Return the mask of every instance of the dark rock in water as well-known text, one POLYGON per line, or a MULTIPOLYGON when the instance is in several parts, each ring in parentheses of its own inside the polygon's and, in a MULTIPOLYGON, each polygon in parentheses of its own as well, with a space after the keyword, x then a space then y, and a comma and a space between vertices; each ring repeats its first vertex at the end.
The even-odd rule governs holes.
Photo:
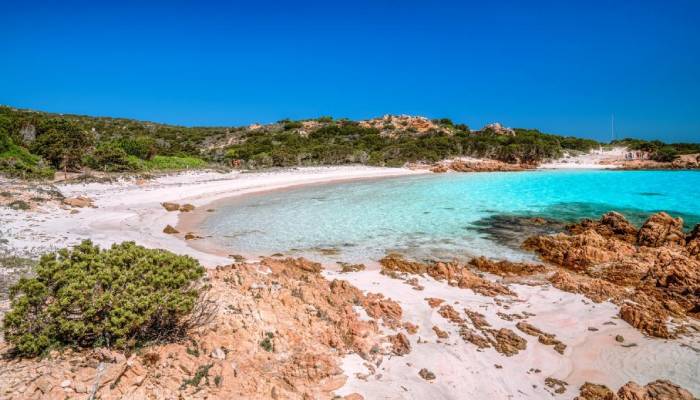
POLYGON ((567 222, 546 218, 519 215, 503 214, 498 214, 476 221, 470 229, 486 235, 488 239, 500 244, 519 249, 525 238, 535 235, 548 235, 564 231, 567 222))
POLYGON ((664 196, 664 194, 656 192, 640 192, 639 195, 646 196, 664 196))

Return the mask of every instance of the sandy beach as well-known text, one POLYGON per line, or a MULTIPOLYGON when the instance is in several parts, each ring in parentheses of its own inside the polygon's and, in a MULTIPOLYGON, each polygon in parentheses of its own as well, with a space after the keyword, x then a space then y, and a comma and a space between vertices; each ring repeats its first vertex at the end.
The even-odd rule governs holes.
MULTIPOLYGON (((542 280, 521 279, 507 284, 516 296, 485 296, 422 276, 416 278, 421 291, 403 281, 380 274, 378 268, 370 266, 366 271, 342 273, 327 268, 323 273, 328 280, 346 280, 365 293, 378 292, 399 304, 403 310, 403 319, 417 325, 417 332, 409 336, 411 352, 403 357, 386 357, 380 365, 370 365, 355 353, 344 357, 341 364, 347 380, 335 393, 342 396, 360 392, 366 399, 403 398, 407 399, 508 398, 570 398, 583 383, 590 381, 616 388, 632 380, 643 384, 655 379, 669 379, 700 396, 698 342, 691 336, 669 341, 646 337, 618 317, 618 307, 610 302, 594 303, 579 295, 558 290, 542 280), (527 339, 527 348, 514 355, 504 355, 491 348, 481 349, 465 342, 460 336, 460 327, 441 316, 425 299, 440 298, 458 310, 471 310, 481 313, 489 324, 496 329, 509 328, 527 339), (503 319, 506 314, 529 315, 528 321, 544 331, 554 333, 567 347, 561 354, 538 342, 538 338, 520 333, 515 326, 518 320, 503 319), (570 387, 564 392, 556 392, 558 387, 544 384, 546 377, 562 381, 570 387), (431 371, 440 378, 429 382, 416 373, 421 367, 431 371), (436 338, 434 326, 447 334, 447 338, 436 338), (626 338, 624 346, 616 339, 617 335, 626 338)), ((186 231, 194 230, 211 203, 231 197, 299 186, 351 180, 415 175, 426 171, 363 167, 323 167, 249 173, 192 172, 159 177, 149 181, 123 180, 113 183, 62 184, 57 187, 67 197, 86 196, 93 200, 94 208, 71 209, 65 206, 49 205, 31 212, 0 209, 0 227, 8 246, 22 252, 37 252, 70 245, 88 237, 101 246, 131 240, 148 247, 161 248, 195 257, 207 267, 230 264, 232 260, 223 252, 203 245, 195 246, 181 238, 186 231), (164 202, 189 203, 198 208, 192 213, 167 212, 160 204, 164 202), (166 225, 176 226, 182 233, 173 236, 162 232, 166 225)), ((389 335, 401 332, 402 328, 381 326, 382 333, 389 335)), ((489 280, 499 281, 499 277, 487 275, 489 280)))
POLYGON ((225 198, 304 185, 317 184, 359 179, 368 179, 418 174, 427 172, 395 168, 378 168, 358 166, 345 167, 324 167, 291 169, 276 171, 245 173, 192 172, 168 175, 145 181, 127 179, 112 183, 58 184, 58 188, 65 197, 71 198, 85 196, 93 200, 94 208, 83 208, 72 214, 70 208, 47 204, 35 212, 28 213, 4 208, 0 209, 1 232, 9 247, 22 252, 33 252, 52 249, 73 244, 87 238, 100 245, 105 246, 124 241, 135 241, 147 247, 167 249, 177 253, 190 255, 198 259, 203 265, 211 267, 227 263, 230 259, 196 250, 178 236, 163 233, 163 228, 169 224, 174 226, 178 224, 178 213, 169 213, 160 204, 164 202, 188 203, 198 207, 225 198))

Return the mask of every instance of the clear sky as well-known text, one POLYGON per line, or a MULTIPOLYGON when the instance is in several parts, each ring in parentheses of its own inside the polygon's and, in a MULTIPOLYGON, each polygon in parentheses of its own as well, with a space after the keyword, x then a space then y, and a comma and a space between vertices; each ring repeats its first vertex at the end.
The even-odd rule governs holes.
POLYGON ((700 0, 660 1, 407 1, 204 1, 141 2, 3 1, 0 11, 0 104, 57 112, 126 117, 187 125, 234 125, 328 115, 357 119, 387 114, 418 114, 430 117, 447 117, 475 128, 497 120, 509 126, 538 128, 547 132, 610 139, 610 117, 614 112, 617 135, 680 141, 700 141, 700 0))

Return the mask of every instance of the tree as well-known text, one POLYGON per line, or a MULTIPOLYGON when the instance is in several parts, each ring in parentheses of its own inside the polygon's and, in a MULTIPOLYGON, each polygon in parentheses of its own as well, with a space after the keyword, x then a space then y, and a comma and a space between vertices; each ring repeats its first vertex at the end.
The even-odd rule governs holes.
POLYGON ((157 146, 156 142, 153 138, 146 136, 138 136, 131 138, 125 138, 119 141, 120 147, 129 155, 135 156, 144 160, 151 160, 157 153, 157 146))
POLYGON ((12 146, 12 141, 5 127, 1 126, 0 127, 0 153, 2 153, 10 149, 11 144, 12 146))
POLYGON ((89 163, 92 168, 99 169, 106 171, 116 172, 123 171, 128 171, 131 167, 128 159, 128 155, 118 144, 111 142, 100 144, 93 154, 89 158, 89 163))
POLYGON ((41 156, 56 168, 60 168, 65 171, 78 169, 81 165, 81 160, 87 149, 94 145, 94 137, 91 133, 81 129, 73 122, 65 118, 49 119, 41 124, 37 130, 38 131, 37 138, 30 148, 32 152, 41 156))
POLYGON ((678 151, 673 147, 668 145, 664 145, 654 152, 652 156, 653 160, 661 162, 671 162, 678 158, 678 151))
POLYGON ((86 240, 78 246, 42 256, 36 269, 36 277, 22 279, 10 289, 11 309, 5 316, 3 322, 4 337, 21 354, 31 356, 40 354, 49 348, 62 346, 130 348, 153 340, 166 339, 180 335, 191 326, 193 313, 197 308, 200 291, 197 283, 204 274, 204 270, 195 259, 187 256, 180 256, 164 250, 147 249, 132 242, 125 242, 104 250, 86 240))

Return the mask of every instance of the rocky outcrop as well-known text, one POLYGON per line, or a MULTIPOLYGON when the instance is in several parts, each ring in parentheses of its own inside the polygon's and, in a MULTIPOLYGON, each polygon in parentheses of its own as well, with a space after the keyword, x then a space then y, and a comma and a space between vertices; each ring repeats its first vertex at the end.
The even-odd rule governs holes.
POLYGON ((411 350, 411 346, 410 342, 407 338, 403 333, 398 333, 398 334, 388 337, 392 347, 392 352, 394 355, 401 356, 408 354, 411 350))
POLYGON ((547 279, 553 286, 561 290, 569 292, 582 294, 597 303, 609 300, 617 301, 623 298, 625 293, 624 288, 607 281, 598 278, 594 278, 573 274, 563 270, 559 270, 547 279))
POLYGON ((471 260, 469 264, 474 267, 482 271, 505 277, 522 276, 532 275, 538 273, 543 273, 547 270, 544 265, 539 264, 521 263, 504 260, 496 261, 488 259, 482 256, 471 260))
POLYGON ((385 325, 393 328, 397 328, 401 324, 402 310, 399 304, 393 300, 384 298, 383 294, 375 293, 370 293, 364 298, 363 306, 370 317, 383 321, 385 325))
POLYGON ((465 289, 469 289, 475 292, 486 296, 513 295, 513 292, 503 285, 486 279, 469 270, 466 266, 451 262, 443 262, 421 263, 404 259, 401 255, 395 254, 390 254, 379 261, 382 267, 382 273, 393 276, 404 273, 407 274, 425 274, 437 280, 445 281, 450 285, 465 289))
POLYGON ((382 117, 359 121, 359 126, 366 128, 373 128, 378 130, 381 136, 392 138, 396 138, 403 134, 420 135, 431 133, 440 133, 451 134, 450 130, 434 122, 427 118, 419 116, 401 115, 385 115, 382 117))
POLYGON ((574 270, 584 270, 594 264, 619 260, 626 255, 634 253, 634 246, 622 241, 611 240, 601 235, 594 229, 590 229, 577 234, 572 235, 561 233, 550 236, 536 236, 526 239, 523 245, 524 249, 535 251, 544 260, 563 267, 574 270))
POLYGON ((508 163, 498 160, 462 157, 461 158, 449 159, 427 166, 423 164, 409 165, 410 169, 428 169, 432 172, 437 173, 444 173, 449 171, 462 172, 511 172, 528 170, 537 167, 535 165, 516 163, 508 163))
MULTIPOLYGON (((28 399, 132 399, 225 398, 334 399, 333 391, 343 385, 346 379, 339 367, 340 357, 355 352, 374 365, 379 365, 383 356, 405 354, 411 349, 410 341, 401 333, 388 337, 380 333, 377 319, 361 319, 354 307, 367 305, 369 314, 379 315, 383 318, 400 318, 400 310, 379 296, 368 297, 344 280, 326 280, 320 273, 320 265, 303 259, 268 259, 252 264, 243 263, 209 270, 207 299, 216 306, 210 309, 211 316, 179 342, 151 345, 129 356, 105 349, 53 352, 42 359, 4 359, 0 366, 0 397, 28 399)), ((9 348, 0 341, 0 351, 6 356, 9 348)))
POLYGON ((498 352, 508 356, 516 355, 519 351, 525 350, 527 346, 527 341, 523 338, 519 336, 513 331, 507 328, 503 328, 496 330, 488 330, 492 338, 491 343, 498 352))
POLYGON ((512 128, 505 127, 501 124, 497 122, 488 124, 483 127, 482 130, 477 132, 479 134, 486 134, 506 136, 515 136, 515 132, 512 128))
POLYGON ((572 234, 580 234, 590 229, 594 230, 603 237, 608 238, 613 237, 632 244, 636 243, 638 231, 632 224, 628 222, 622 214, 613 211, 604 214, 598 222, 590 219, 585 219, 576 224, 568 225, 565 229, 572 234))
POLYGON ((604 385, 595 384, 587 382, 581 386, 579 395, 573 400, 691 400, 696 399, 691 393, 667 380, 657 380, 642 386, 634 382, 629 382, 624 385, 615 393, 604 385))
POLYGON ((672 336, 668 328, 666 321, 668 317, 668 313, 653 303, 644 305, 629 303, 621 305, 619 314, 622 319, 639 330, 648 335, 663 338, 668 338, 672 336))
POLYGON ((93 200, 88 197, 82 196, 77 196, 79 197, 67 198, 63 199, 63 204, 67 205, 71 207, 79 208, 90 207, 94 207, 93 200))
POLYGON ((664 212, 660 212, 649 217, 640 229, 638 233, 637 242, 640 246, 657 247, 673 244, 682 246, 685 245, 685 235, 683 231, 683 220, 680 218, 674 218, 664 212))
POLYGON ((664 213, 651 215, 637 232, 619 213, 608 213, 599 221, 586 220, 568 227, 568 233, 530 237, 524 243, 523 248, 534 250, 543 259, 569 271, 561 270, 549 277, 549 281, 559 289, 584 294, 596 302, 610 300, 620 305, 620 317, 644 333, 653 336, 667 338, 675 336, 675 332, 670 330, 667 323, 670 317, 682 318, 689 317, 697 318, 700 313, 700 262, 696 254, 698 234, 696 229, 687 235, 682 231, 683 221, 664 213))
POLYGON ((693 229, 686 237, 686 247, 688 252, 690 256, 700 259, 700 224, 697 224, 693 229))
POLYGON ((529 335, 538 337, 539 342, 545 345, 549 345, 553 346, 554 350, 561 354, 563 354, 567 346, 563 343, 561 341, 557 340, 555 335, 541 331, 540 329, 526 322, 523 321, 516 323, 516 327, 523 332, 529 335))

